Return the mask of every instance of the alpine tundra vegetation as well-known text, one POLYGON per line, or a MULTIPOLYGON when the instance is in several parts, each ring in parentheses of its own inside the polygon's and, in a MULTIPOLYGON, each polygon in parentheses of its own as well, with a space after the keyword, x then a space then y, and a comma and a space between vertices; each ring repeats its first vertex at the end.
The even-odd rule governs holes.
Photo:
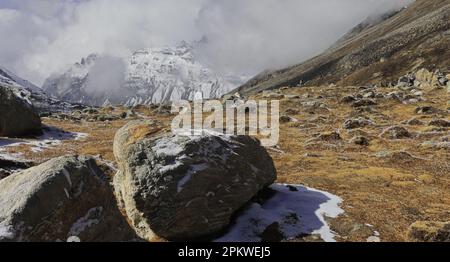
MULTIPOLYGON (((176 1, 179 8, 173 8, 172 1, 126 1, 110 0, 64 1, 51 7, 40 1, 5 1, 0 2, 0 150, 0 241, 165 242, 173 241, 250 242, 385 242, 389 241, 448 242, 450 238, 450 0, 342 1, 214 1, 208 0, 176 1)), ((216 251, 186 247, 178 255, 212 259, 216 251)), ((232 249, 228 252, 254 252, 262 257, 269 255, 265 249, 232 249)))

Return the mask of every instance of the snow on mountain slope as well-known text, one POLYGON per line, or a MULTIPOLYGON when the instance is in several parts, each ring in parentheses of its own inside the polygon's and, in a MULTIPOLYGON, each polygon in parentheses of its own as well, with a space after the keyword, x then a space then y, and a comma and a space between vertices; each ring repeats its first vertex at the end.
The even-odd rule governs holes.
POLYGON ((38 92, 40 91, 40 88, 31 83, 30 82, 19 77, 10 71, 0 66, 0 83, 4 84, 20 86, 25 88, 28 90, 30 90, 38 92))
MULTIPOLYGON (((96 78, 104 78, 113 71, 117 71, 118 67, 104 70, 95 70, 102 57, 96 55, 92 55, 73 66, 62 75, 51 77, 45 81, 43 88, 47 92, 65 101, 94 105, 101 105, 107 103, 130 105, 160 103, 183 99, 192 100, 196 92, 201 92, 204 98, 214 98, 223 95, 242 83, 245 79, 227 76, 221 76, 194 58, 192 47, 184 43, 174 47, 157 47, 140 50, 133 53, 128 61, 124 63, 123 81, 118 80, 112 83, 106 84, 92 80, 96 78), (119 89, 111 86, 116 84, 121 81, 119 89)), ((112 76, 118 78, 122 71, 112 76)))
POLYGON ((54 98, 50 97, 38 87, 30 82, 19 77, 10 71, 0 66, 0 85, 5 86, 13 90, 13 91, 18 97, 23 99, 34 106, 37 110, 41 112, 46 111, 62 111, 70 108, 72 105, 60 101, 54 98))

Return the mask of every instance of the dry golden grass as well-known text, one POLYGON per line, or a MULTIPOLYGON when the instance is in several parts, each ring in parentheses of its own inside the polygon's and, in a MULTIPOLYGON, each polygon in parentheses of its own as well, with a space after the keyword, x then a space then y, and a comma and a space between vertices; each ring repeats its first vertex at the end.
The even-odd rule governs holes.
MULTIPOLYGON (((442 110, 447 110, 450 94, 442 90, 427 91, 425 96, 428 101, 415 104, 406 105, 386 99, 375 107, 376 111, 360 113, 370 118, 377 124, 349 132, 342 127, 344 121, 351 115, 357 115, 350 105, 339 103, 340 98, 359 91, 357 87, 305 87, 284 90, 284 94, 293 94, 301 96, 308 94, 310 98, 286 99, 281 102, 281 113, 288 109, 296 114, 290 114, 299 122, 281 123, 281 134, 279 145, 281 152, 269 150, 274 160, 278 174, 278 182, 300 184, 331 192, 343 198, 344 215, 332 221, 332 228, 338 233, 340 241, 364 241, 376 231, 380 232, 381 241, 403 241, 407 227, 417 220, 450 221, 450 152, 445 150, 436 150, 418 146, 424 141, 438 139, 449 132, 427 138, 404 139, 396 141, 383 139, 379 136, 383 129, 414 117, 418 117, 425 122, 432 120, 434 116, 420 116, 415 114, 414 109, 420 105, 431 105, 442 110), (342 141, 324 141, 305 143, 321 133, 336 131, 340 133, 342 141), (384 151, 407 151, 413 159, 381 158, 374 155, 384 151), (318 97, 322 97, 320 101, 326 104, 329 110, 304 108, 301 103, 318 97), (350 144, 349 139, 358 134, 362 134, 370 139, 370 146, 366 147, 350 144)), ((82 123, 44 119, 45 124, 58 127, 67 131, 88 133, 89 137, 80 141, 67 141, 61 146, 49 149, 43 152, 33 153, 22 147, 10 150, 24 153, 25 157, 40 162, 50 158, 66 154, 81 154, 100 155, 103 159, 113 162, 112 144, 115 132, 130 119, 110 122, 82 123)), ((139 107, 137 112, 161 123, 161 128, 167 128, 173 116, 160 114, 148 107, 139 107)), ((143 127, 137 138, 146 137, 158 131, 143 127)), ((430 126, 406 126, 410 132, 418 132, 430 129, 430 126)), ((377 92, 387 93, 393 89, 377 89, 377 92)))
MULTIPOLYGON (((303 88, 286 90, 285 93, 302 95, 307 94, 314 98, 320 95, 326 98, 321 100, 332 110, 328 113, 312 114, 304 114, 299 101, 291 100, 283 102, 284 109, 291 108, 299 110, 299 114, 293 116, 303 124, 307 123, 316 124, 316 128, 298 130, 298 125, 282 124, 280 146, 285 154, 272 153, 277 169, 280 182, 298 183, 332 192, 344 199, 345 215, 332 222, 334 230, 339 234, 341 241, 365 241, 375 230, 380 232, 382 241, 403 241, 407 227, 417 220, 426 220, 445 221, 450 219, 450 151, 428 149, 418 146, 427 139, 384 140, 378 136, 385 127, 396 125, 415 116, 415 108, 420 105, 432 105, 443 110, 447 109, 450 95, 442 90, 431 91, 425 95, 428 101, 412 105, 406 105, 387 100, 375 107, 378 113, 362 113, 374 121, 378 125, 365 127, 359 132, 371 139, 371 145, 367 147, 347 144, 353 136, 342 127, 344 121, 354 109, 338 102, 340 97, 356 92, 357 88, 323 88, 303 88), (338 130, 344 141, 335 143, 324 142, 306 146, 305 142, 318 134, 338 130), (382 159, 375 156, 376 153, 384 151, 404 151, 408 152, 417 159, 406 161, 395 159, 382 159), (306 156, 307 152, 314 157, 306 156), (371 224, 373 228, 366 225, 371 224)), ((407 126, 410 132, 424 131, 429 126, 407 126)), ((425 115, 421 120, 427 122, 433 118, 425 115)), ((437 139, 446 133, 433 137, 437 139)), ((387 92, 393 89, 381 90, 387 92)))

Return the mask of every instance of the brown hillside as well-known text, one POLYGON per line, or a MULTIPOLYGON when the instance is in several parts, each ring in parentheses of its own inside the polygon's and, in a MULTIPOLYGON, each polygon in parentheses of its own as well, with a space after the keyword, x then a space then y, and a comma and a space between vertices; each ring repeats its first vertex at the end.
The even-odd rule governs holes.
POLYGON ((340 85, 355 85, 372 83, 384 86, 396 80, 401 76, 420 67, 424 67, 430 70, 439 69, 449 72, 450 52, 450 0, 418 0, 407 8, 374 26, 366 28, 359 33, 341 41, 324 53, 305 62, 285 69, 269 73, 262 73, 236 90, 243 94, 252 94, 265 90, 274 89, 285 86, 296 86, 302 82, 309 86, 333 83, 340 85))

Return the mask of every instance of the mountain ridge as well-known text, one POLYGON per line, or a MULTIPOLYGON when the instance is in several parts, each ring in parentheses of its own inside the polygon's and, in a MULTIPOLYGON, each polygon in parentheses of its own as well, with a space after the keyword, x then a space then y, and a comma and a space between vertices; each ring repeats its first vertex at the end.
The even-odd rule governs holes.
POLYGON ((102 56, 92 55, 73 66, 62 75, 52 76, 45 81, 43 88, 49 93, 65 101, 94 105, 101 105, 110 103, 131 106, 142 104, 162 103, 180 99, 192 100, 196 92, 202 92, 204 98, 212 98, 219 97, 244 82, 242 79, 220 75, 195 59, 192 46, 183 43, 175 47, 158 47, 146 48, 135 51, 125 63, 124 69, 116 70, 118 74, 123 74, 123 76, 117 76, 117 83, 113 83, 117 88, 113 90, 96 90, 100 85, 91 84, 93 78, 104 73, 92 74, 102 56))
POLYGON ((350 85, 371 84, 387 85, 391 82, 397 81, 399 77, 420 66, 432 69, 441 69, 445 71, 450 59, 450 0, 435 0, 429 1, 417 0, 407 8, 372 27, 367 28, 343 42, 327 50, 323 53, 302 63, 279 70, 260 74, 230 93, 254 94, 264 90, 276 89, 284 86, 311 85, 320 85, 333 83, 339 85, 350 85))
POLYGON ((24 100, 28 103, 32 105, 40 112, 53 112, 70 110, 74 105, 64 102, 60 101, 44 92, 43 90, 29 81, 22 78, 5 68, 0 65, 0 85, 8 88, 12 90, 16 96, 24 100))

